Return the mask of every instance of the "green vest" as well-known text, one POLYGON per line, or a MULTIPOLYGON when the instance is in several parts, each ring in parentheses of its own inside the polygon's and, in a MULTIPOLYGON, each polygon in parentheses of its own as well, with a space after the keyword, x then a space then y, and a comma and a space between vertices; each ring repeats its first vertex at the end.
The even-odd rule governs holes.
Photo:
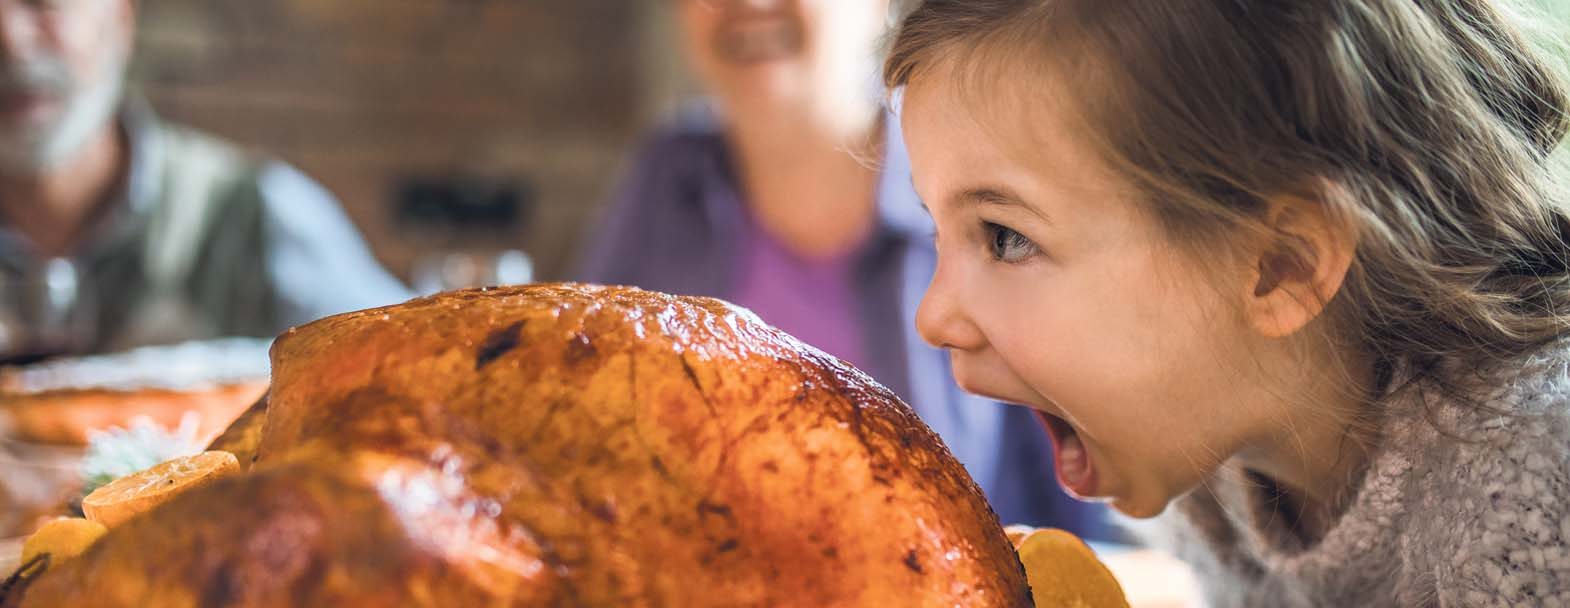
POLYGON ((257 180, 263 163, 232 146, 199 132, 150 121, 133 130, 133 155, 147 154, 153 158, 132 158, 131 217, 109 227, 110 235, 85 261, 84 273, 98 307, 95 351, 225 336, 271 337, 280 329, 275 296, 266 275, 266 243, 263 197, 257 180))

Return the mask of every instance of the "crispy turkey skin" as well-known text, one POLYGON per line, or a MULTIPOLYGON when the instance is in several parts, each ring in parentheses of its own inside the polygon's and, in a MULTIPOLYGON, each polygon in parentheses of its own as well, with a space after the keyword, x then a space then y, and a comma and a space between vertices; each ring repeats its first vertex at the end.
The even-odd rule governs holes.
POLYGON ((283 334, 273 347, 273 382, 269 395, 214 445, 253 461, 245 474, 190 493, 113 530, 85 555, 51 570, 28 586, 20 605, 175 606, 1029 606, 1023 569, 979 489, 939 440, 900 400, 861 372, 762 323, 751 313, 716 300, 580 285, 538 285, 455 292, 325 319, 283 334))

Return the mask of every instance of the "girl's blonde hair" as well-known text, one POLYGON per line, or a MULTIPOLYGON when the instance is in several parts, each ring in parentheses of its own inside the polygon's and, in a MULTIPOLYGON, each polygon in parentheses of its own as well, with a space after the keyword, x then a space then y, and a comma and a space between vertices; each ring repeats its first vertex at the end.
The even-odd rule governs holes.
POLYGON ((1488 370, 1570 332, 1570 316, 1558 309, 1570 289, 1570 215, 1551 160, 1570 128, 1566 89, 1501 4, 1488 0, 927 0, 913 10, 895 36, 884 74, 891 89, 907 84, 941 61, 954 71, 1018 81, 1021 64, 1059 76, 1016 85, 1012 92, 1070 100, 1092 141, 1115 171, 1130 178, 1146 206, 1179 244, 1194 245, 1251 233, 1270 236, 1263 213, 1273 196, 1300 196, 1326 205, 1356 231, 1357 253, 1346 283, 1328 310, 1338 340, 1350 341, 1376 361, 1383 376, 1455 388, 1454 369, 1488 370))

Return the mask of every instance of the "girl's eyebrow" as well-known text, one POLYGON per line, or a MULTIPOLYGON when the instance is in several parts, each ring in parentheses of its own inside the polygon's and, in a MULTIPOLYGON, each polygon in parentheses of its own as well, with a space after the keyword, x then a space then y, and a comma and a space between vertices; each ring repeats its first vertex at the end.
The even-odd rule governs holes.
MULTIPOLYGON (((1043 222, 1052 223, 1046 214, 1033 206, 1026 204, 1009 190, 1005 188, 989 187, 972 187, 961 192, 953 199, 960 205, 968 204, 991 205, 1020 208, 1039 217, 1043 222)), ((930 218, 932 213, 924 198, 918 195, 916 199, 920 207, 930 218)), ((911 180, 912 189, 916 188, 913 176, 911 180)))
POLYGON ((1046 223, 1052 223, 1050 218, 1041 210, 1035 206, 1026 203, 1009 189, 983 186, 970 188, 960 192, 954 199, 959 205, 971 204, 983 206, 995 206, 1017 208, 1036 216, 1046 223))

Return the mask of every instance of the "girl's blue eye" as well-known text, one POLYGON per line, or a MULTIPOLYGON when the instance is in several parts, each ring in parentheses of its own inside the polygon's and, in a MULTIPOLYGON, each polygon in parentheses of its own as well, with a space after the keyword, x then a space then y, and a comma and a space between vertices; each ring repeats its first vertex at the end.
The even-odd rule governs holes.
POLYGON ((1021 234, 1009 228, 990 222, 983 222, 989 252, 995 260, 1007 263, 1016 263, 1024 261, 1036 255, 1039 251, 1037 245, 1021 234))

